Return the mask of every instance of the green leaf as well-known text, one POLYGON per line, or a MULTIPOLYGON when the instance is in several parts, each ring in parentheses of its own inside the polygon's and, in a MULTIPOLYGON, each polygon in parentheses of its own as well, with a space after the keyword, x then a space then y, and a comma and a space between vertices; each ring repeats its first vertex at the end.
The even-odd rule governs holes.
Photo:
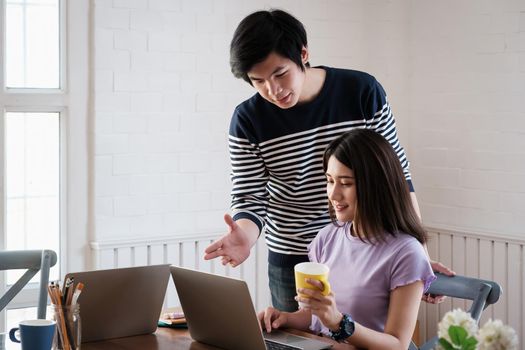
POLYGON ((476 350, 477 340, 477 339, 471 336, 472 337, 467 338, 462 346, 461 350, 476 350))
POLYGON ((448 330, 449 335, 453 343, 454 344, 458 345, 462 345, 466 339, 468 335, 467 331, 462 327, 460 326, 451 325, 448 330))
POLYGON ((439 338, 439 344, 446 350, 454 350, 454 348, 447 340, 443 338, 439 338))

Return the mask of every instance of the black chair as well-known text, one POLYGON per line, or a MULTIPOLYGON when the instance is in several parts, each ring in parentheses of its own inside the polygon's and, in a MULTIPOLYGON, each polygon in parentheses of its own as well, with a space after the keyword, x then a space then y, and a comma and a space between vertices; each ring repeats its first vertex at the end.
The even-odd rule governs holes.
POLYGON ((51 250, 13 250, 11 251, 0 251, 0 271, 4 270, 27 269, 27 271, 19 278, 17 282, 10 287, 0 299, 0 311, 2 311, 9 303, 40 270, 41 273, 40 278, 37 314, 38 319, 46 319, 47 297, 47 288, 49 281, 49 276, 50 268, 56 264, 57 260, 57 256, 55 252, 51 250))
MULTIPOLYGON (((458 275, 451 277, 438 273, 436 273, 437 278, 430 286, 428 293, 436 295, 443 295, 456 298, 471 300, 472 304, 468 312, 475 321, 478 322, 484 309, 498 301, 502 292, 500 285, 495 282, 458 275)), ((424 344, 419 348, 413 343, 410 345, 409 350, 427 350, 434 349, 438 341, 438 337, 435 336, 424 344)))

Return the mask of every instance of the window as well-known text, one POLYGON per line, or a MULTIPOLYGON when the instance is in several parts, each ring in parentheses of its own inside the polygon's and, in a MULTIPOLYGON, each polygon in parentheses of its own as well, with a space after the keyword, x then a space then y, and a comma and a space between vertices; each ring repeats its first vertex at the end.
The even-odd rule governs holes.
MULTIPOLYGON (((5 130, 5 207, 6 249, 13 250, 38 249, 49 248, 59 253, 59 239, 60 195, 59 190, 60 168, 59 149, 60 145, 59 120, 60 113, 53 112, 41 113, 6 112, 4 120, 5 130)), ((24 271, 8 271, 7 276, 7 284, 11 285, 22 275, 24 271)), ((57 267, 53 269, 50 279, 58 279, 57 267)))
MULTIPOLYGON (((64 22, 65 0, 0 0, 2 11, 0 22, 3 34, 1 39, 0 72, 0 117, 1 152, 0 173, 4 186, 0 187, 3 210, 0 214, 0 249, 51 249, 57 252, 60 261, 65 219, 65 193, 64 158, 67 148, 64 135, 68 96, 65 87, 64 22)), ((19 296, 8 305, 8 309, 36 306, 38 275, 19 296)), ((0 293, 17 280, 24 271, 7 271, 0 279, 0 293)), ((50 279, 60 279, 60 262, 51 270, 50 279)), ((2 314, 0 325, 5 325, 5 318, 2 314)))
POLYGON ((5 13, 5 47, 6 73, 5 86, 9 88, 60 88, 60 15, 59 0, 6 0, 5 13))

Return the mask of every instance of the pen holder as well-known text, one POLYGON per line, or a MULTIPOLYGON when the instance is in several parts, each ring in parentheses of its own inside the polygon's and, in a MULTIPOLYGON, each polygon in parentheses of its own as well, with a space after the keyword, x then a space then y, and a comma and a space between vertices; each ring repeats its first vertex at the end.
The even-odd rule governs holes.
POLYGON ((53 346, 53 350, 77 350, 81 348, 81 328, 80 305, 78 304, 65 306, 52 304, 53 310, 53 318, 56 322, 57 330, 53 346))

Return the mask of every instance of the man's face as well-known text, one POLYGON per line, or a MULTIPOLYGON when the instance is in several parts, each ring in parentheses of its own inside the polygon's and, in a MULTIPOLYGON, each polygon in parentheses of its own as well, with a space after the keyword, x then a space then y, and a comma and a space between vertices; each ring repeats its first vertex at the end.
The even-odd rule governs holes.
MULTIPOLYGON (((299 66, 291 60, 276 53, 272 52, 261 62, 253 66, 248 75, 254 87, 263 98, 268 101, 283 109, 291 108, 301 101, 301 95, 306 74, 299 66)), ((304 49, 303 59, 306 60, 308 52, 304 49)))

